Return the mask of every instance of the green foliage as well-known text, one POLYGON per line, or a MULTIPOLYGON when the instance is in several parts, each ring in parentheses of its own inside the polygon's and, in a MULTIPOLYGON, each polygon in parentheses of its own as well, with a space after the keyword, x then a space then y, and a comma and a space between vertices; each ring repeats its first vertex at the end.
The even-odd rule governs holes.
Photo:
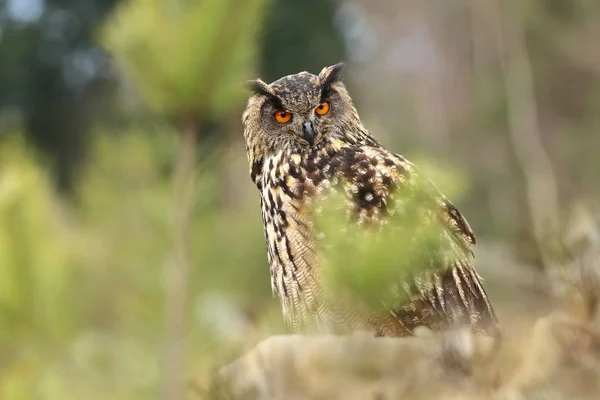
POLYGON ((112 20, 102 32, 102 40, 143 93, 147 101, 158 110, 168 115, 179 117, 193 115, 220 115, 243 97, 244 93, 243 83, 254 66, 256 49, 255 39, 260 26, 260 20, 267 0, 250 1, 228 0, 217 1, 205 0, 201 1, 179 0, 168 1, 156 0, 131 0, 121 4, 112 20))
POLYGON ((416 166, 417 166, 421 174, 431 180, 439 190, 443 194, 454 202, 458 202, 461 198, 469 189, 469 177, 462 171, 457 169, 455 165, 451 165, 448 163, 441 163, 435 160, 430 156, 422 154, 413 154, 406 157, 416 166))
POLYGON ((347 203, 343 195, 333 196, 318 206, 322 208, 321 214, 317 219, 317 224, 324 237, 319 243, 324 247, 324 263, 322 270, 328 290, 361 299, 374 308, 383 307, 387 310, 402 304, 405 299, 404 288, 399 285, 408 277, 444 265, 444 260, 452 250, 444 235, 445 226, 438 218, 437 205, 429 184, 420 184, 399 188, 395 211, 384 224, 356 224, 353 218, 348 219, 347 203))
POLYGON ((11 326, 11 330, 1 329, 0 335, 0 352, 7 351, 13 335, 22 335, 27 339, 53 338, 57 339, 69 334, 68 314, 77 310, 68 311, 65 305, 69 303, 68 291, 73 283, 73 253, 68 245, 69 238, 57 199, 43 169, 32 161, 32 157, 19 139, 13 138, 5 141, 0 149, 1 168, 0 175, 0 277, 0 325, 4 327, 11 326))
MULTIPOLYGON (((47 174, 20 140, 4 141, 0 143, 0 261, 0 352, 5 373, 0 383, 0 397, 9 399, 30 398, 59 399, 126 399, 156 397, 160 389, 161 360, 165 337, 164 300, 166 269, 171 264, 173 196, 171 170, 177 144, 175 135, 166 127, 151 131, 132 128, 119 134, 101 134, 93 144, 88 168, 81 172, 74 202, 66 203, 55 195, 47 174)), ((189 284, 191 296, 187 319, 190 332, 191 363, 197 365, 209 360, 201 356, 215 353, 215 343, 223 344, 242 337, 245 321, 237 308, 252 312, 277 305, 271 295, 260 218, 252 201, 235 213, 220 210, 215 200, 217 171, 211 168, 212 163, 200 163, 197 182, 196 205, 192 226, 195 257, 189 284), (223 307, 216 314, 210 307, 219 304, 223 307)))
POLYGON ((165 254, 165 221, 163 207, 168 198, 167 179, 159 170, 166 137, 154 140, 134 134, 121 138, 105 136, 94 148, 90 170, 83 175, 79 205, 75 214, 55 195, 47 175, 20 140, 2 142, 0 154, 3 166, 0 176, 0 324, 0 347, 5 377, 0 383, 0 398, 88 399, 129 398, 148 393, 157 383, 158 369, 157 349, 160 343, 161 317, 156 311, 162 304, 161 269, 165 254))
POLYGON ((74 249, 78 239, 71 234, 68 220, 44 169, 34 161, 34 156, 17 136, 11 135, 0 143, 0 238, 0 342, 0 352, 4 373, 0 385, 0 398, 40 398, 39 390, 45 383, 43 377, 52 364, 60 363, 59 355, 76 335, 78 322, 85 320, 82 304, 77 302, 79 292, 77 286, 77 258, 74 249))

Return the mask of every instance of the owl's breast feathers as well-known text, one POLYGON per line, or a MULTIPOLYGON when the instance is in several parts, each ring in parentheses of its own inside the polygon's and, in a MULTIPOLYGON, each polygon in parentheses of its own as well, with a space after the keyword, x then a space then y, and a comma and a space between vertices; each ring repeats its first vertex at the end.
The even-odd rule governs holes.
POLYGON ((458 324, 470 326, 476 332, 495 335, 497 331, 497 319, 471 262, 475 235, 462 215, 412 164, 402 157, 389 152, 375 142, 360 145, 338 139, 332 139, 317 146, 309 153, 281 152, 265 160, 256 180, 261 196, 261 203, 273 289, 280 297, 286 319, 296 327, 307 325, 323 326, 329 330, 371 329, 381 334, 407 334, 421 324, 436 330, 458 324), (439 225, 440 237, 447 254, 438 260, 440 265, 429 265, 417 276, 401 282, 408 295, 408 301, 394 309, 379 321, 370 317, 367 323, 349 311, 334 312, 319 283, 320 274, 319 267, 321 241, 310 211, 332 192, 343 193, 347 204, 348 222, 366 226, 402 222, 397 216, 407 212, 406 199, 418 191, 428 195, 419 197, 419 216, 425 225, 434 222, 439 225))

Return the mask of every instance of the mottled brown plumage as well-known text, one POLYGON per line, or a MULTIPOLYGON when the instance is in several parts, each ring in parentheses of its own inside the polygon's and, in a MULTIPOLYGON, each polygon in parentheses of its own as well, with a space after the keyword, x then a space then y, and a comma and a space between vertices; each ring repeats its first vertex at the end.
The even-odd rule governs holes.
POLYGON ((344 85, 339 78, 341 63, 324 69, 317 75, 303 72, 281 78, 269 85, 259 80, 251 82, 252 93, 243 117, 251 178, 259 190, 273 291, 279 295, 286 320, 297 329, 317 329, 322 331, 342 333, 366 329, 380 335, 403 336, 411 334, 415 327, 423 325, 436 330, 455 325, 468 325, 476 332, 495 335, 498 329, 496 317, 472 264, 475 236, 464 217, 408 160, 385 149, 371 136, 363 125, 344 85), (314 224, 315 211, 324 199, 334 193, 340 193, 345 197, 347 222, 364 228, 389 224, 402 230, 402 220, 408 212, 418 219, 421 227, 434 227, 436 231, 436 254, 423 257, 428 263, 420 274, 398 277, 397 287, 408 294, 402 304, 392 306, 388 311, 375 310, 354 299, 326 293, 322 284, 323 247, 327 240, 314 224), (407 200, 417 193, 425 193, 419 199, 419 209, 407 211, 407 200), (284 120, 291 114, 289 121, 279 122, 276 113, 284 120), (324 113, 323 101, 327 103, 329 111, 324 113))

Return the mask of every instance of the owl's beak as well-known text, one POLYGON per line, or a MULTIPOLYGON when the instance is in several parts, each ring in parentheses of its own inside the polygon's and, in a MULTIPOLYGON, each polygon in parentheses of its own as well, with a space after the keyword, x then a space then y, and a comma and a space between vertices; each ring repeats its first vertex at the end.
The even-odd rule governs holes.
POLYGON ((314 144, 315 135, 313 123, 311 121, 307 121, 303 123, 303 134, 305 139, 312 145, 314 144))

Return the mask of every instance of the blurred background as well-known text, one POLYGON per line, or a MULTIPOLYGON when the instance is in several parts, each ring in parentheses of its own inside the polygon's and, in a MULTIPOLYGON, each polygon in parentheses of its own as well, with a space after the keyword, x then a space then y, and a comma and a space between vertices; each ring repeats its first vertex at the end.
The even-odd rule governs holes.
POLYGON ((600 2, 589 0, 487 0, 427 1, 304 0, 0 0, 0 399, 128 399, 158 397, 176 400, 195 388, 182 380, 206 375, 229 349, 250 345, 270 334, 284 331, 278 300, 272 298, 257 192, 249 178, 240 120, 247 96, 242 82, 258 77, 268 82, 303 69, 317 74, 324 66, 346 60, 345 80, 366 126, 388 148, 411 159, 427 173, 466 216, 480 239, 475 260, 501 318, 508 318, 512 310, 537 312, 565 292, 555 272, 567 270, 580 255, 597 245, 600 204, 600 2))

